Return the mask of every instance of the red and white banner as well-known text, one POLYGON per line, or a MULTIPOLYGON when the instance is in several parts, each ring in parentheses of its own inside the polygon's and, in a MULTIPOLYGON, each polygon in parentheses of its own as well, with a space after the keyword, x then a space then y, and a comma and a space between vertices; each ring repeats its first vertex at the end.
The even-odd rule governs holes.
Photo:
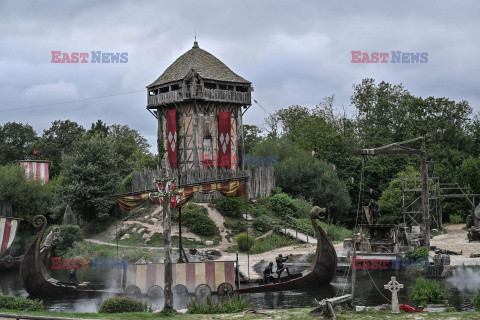
POLYGON ((231 168, 231 113, 226 111, 219 111, 219 124, 218 122, 219 129, 218 145, 219 151, 219 166, 220 168, 224 167, 231 168))
POLYGON ((17 220, 4 218, 0 218, 0 254, 6 251, 11 245, 15 237, 17 230, 18 222, 17 220))
POLYGON ((20 165, 24 168, 26 176, 32 178, 36 180, 39 180, 46 184, 47 183, 49 182, 49 163, 44 161, 30 161, 26 160, 24 161, 20 161, 20 165))
POLYGON ((176 168, 177 168, 177 131, 176 110, 172 109, 167 111, 167 142, 166 140, 167 148, 167 153, 170 164, 176 168))

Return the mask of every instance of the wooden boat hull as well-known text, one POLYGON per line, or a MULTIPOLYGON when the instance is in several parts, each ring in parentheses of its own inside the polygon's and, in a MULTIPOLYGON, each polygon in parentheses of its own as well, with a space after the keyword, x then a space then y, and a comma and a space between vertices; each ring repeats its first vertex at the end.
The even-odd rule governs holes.
POLYGON ((300 277, 282 282, 258 286, 237 289, 236 292, 241 293, 250 293, 276 291, 301 289, 307 287, 311 288, 317 286, 328 284, 332 281, 335 275, 337 266, 337 257, 335 249, 324 231, 320 226, 316 220, 320 218, 320 214, 325 212, 325 210, 318 207, 314 207, 311 212, 311 222, 315 230, 317 241, 316 255, 309 268, 302 273, 300 277))
POLYGON ((47 226, 47 219, 43 216, 35 216, 33 223, 36 228, 40 228, 40 230, 29 245, 20 263, 20 275, 25 289, 30 296, 37 297, 79 296, 92 296, 102 294, 113 294, 115 293, 105 291, 84 289, 80 289, 75 286, 63 283, 51 277, 49 273, 45 268, 42 262, 43 255, 40 251, 41 242, 47 226))

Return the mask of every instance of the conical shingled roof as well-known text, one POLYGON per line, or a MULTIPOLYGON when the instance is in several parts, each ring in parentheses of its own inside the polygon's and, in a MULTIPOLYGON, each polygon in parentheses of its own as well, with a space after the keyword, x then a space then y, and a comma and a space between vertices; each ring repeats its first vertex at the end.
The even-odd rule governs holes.
POLYGON ((207 51, 200 49, 196 40, 192 48, 181 56, 167 68, 161 76, 146 88, 149 88, 176 81, 183 80, 192 69, 193 69, 204 79, 240 83, 250 84, 250 82, 235 73, 221 61, 207 51))

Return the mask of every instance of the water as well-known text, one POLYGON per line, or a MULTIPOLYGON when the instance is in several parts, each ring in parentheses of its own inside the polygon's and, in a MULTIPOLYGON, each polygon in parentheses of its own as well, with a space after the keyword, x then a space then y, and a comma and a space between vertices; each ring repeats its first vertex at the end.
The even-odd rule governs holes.
MULTIPOLYGON (((354 304, 359 305, 373 306, 388 303, 384 296, 390 297, 388 289, 384 291, 383 287, 394 275, 405 288, 399 291, 399 300, 401 304, 412 304, 409 298, 410 290, 420 273, 412 271, 398 270, 368 270, 356 270, 356 280, 354 304)), ((345 278, 339 273, 329 285, 307 288, 301 291, 287 291, 272 293, 261 293, 249 294, 248 297, 254 307, 260 309, 290 308, 301 307, 314 307, 314 299, 320 300, 338 295, 351 293, 351 277, 345 278)), ((480 287, 480 267, 459 267, 452 276, 439 280, 446 290, 449 304, 461 311, 474 311, 473 300, 480 287)), ((102 300, 108 296, 91 299, 69 299, 65 298, 51 299, 44 299, 46 308, 53 311, 76 312, 95 312, 102 300)), ((78 271, 78 277, 80 281, 88 281, 96 285, 104 285, 114 289, 119 289, 119 273, 115 270, 96 270, 88 269, 78 271)), ((0 271, 0 282, 1 292, 24 297, 28 296, 23 287, 17 271, 0 271)), ((56 270, 53 276, 60 280, 68 280, 68 272, 64 270, 56 270)), ((148 302, 154 309, 162 307, 163 301, 156 303, 148 302)), ((175 307, 180 308, 185 307, 186 301, 182 301, 175 307)))

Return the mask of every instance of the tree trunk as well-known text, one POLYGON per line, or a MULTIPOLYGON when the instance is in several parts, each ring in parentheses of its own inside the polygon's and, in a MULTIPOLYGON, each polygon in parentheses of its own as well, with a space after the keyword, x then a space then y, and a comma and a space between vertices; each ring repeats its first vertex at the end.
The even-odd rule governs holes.
POLYGON ((167 312, 173 311, 173 297, 172 284, 173 280, 172 267, 171 252, 172 248, 171 243, 171 223, 170 200, 170 196, 164 196, 163 199, 163 215, 164 233, 163 232, 164 247, 165 282, 164 294, 165 296, 165 302, 164 311, 167 312))

